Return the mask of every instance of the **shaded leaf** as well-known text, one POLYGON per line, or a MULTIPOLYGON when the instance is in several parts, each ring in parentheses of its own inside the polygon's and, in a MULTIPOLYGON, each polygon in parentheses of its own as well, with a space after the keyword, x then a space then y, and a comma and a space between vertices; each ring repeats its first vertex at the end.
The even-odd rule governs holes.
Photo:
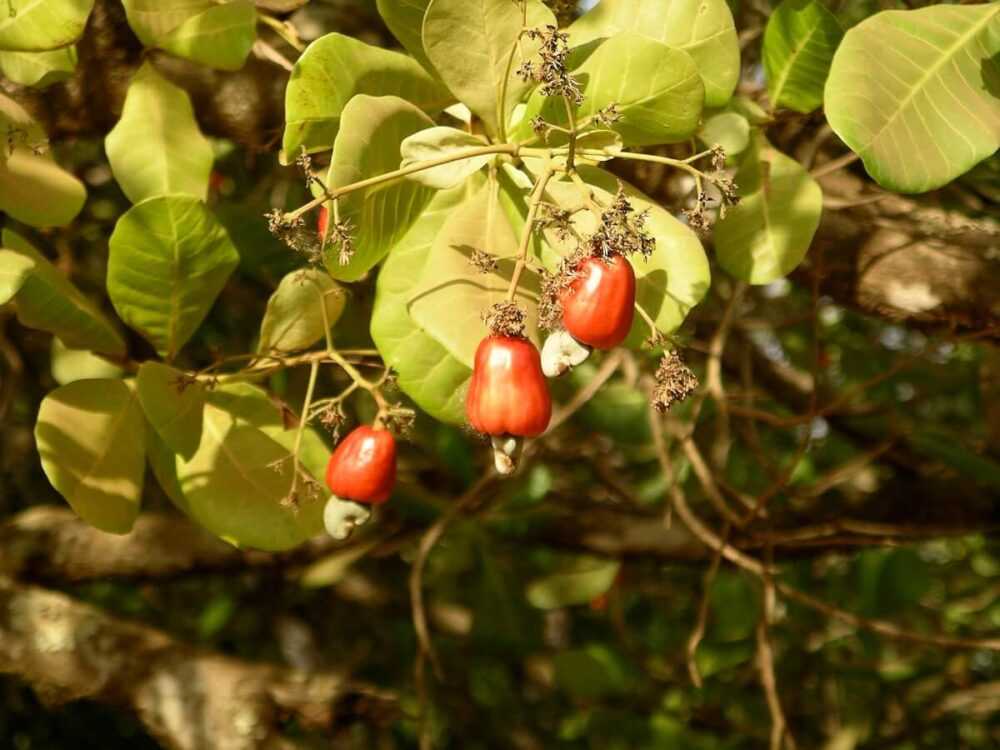
POLYGON ((286 90, 285 105, 286 124, 282 146, 282 162, 293 162, 304 148, 309 153, 332 149, 340 126, 341 115, 348 102, 356 95, 382 96, 389 95, 399 96, 433 116, 453 101, 448 91, 414 60, 406 55, 372 46, 351 37, 333 33, 319 38, 310 44, 295 64, 286 90))
POLYGON ((163 356, 171 359, 201 324, 232 271, 239 262, 239 257, 225 230, 201 202, 189 196, 164 196, 149 199, 134 206, 119 219, 110 239, 107 285, 112 302, 122 319, 151 342, 163 356))
POLYGON ((386 25, 393 35, 414 58, 430 72, 434 72, 433 66, 424 50, 421 32, 425 11, 431 0, 377 0, 377 8, 386 25))
MULTIPOLYGON (((408 102, 394 96, 380 97, 358 95, 348 103, 343 112, 343 127, 338 134, 326 183, 329 188, 339 187, 398 169, 400 165, 400 147, 405 138, 431 125, 432 121, 420 110, 408 102)), ((404 234, 432 197, 433 190, 409 180, 400 180, 395 182, 353 191, 339 199, 340 219, 350 221, 353 228, 354 251, 349 263, 341 266, 336 246, 327 250, 326 267, 334 278, 350 281, 357 280, 381 260, 404 234)))
POLYGON ((825 89, 825 109, 830 126, 862 159, 869 174, 883 187, 902 192, 922 192, 942 186, 995 152, 1000 142, 1000 3, 972 5, 936 5, 916 10, 882 12, 849 29, 835 55, 825 89))
POLYGON ((542 609, 553 609, 587 603, 608 591, 614 582, 620 567, 619 561, 590 558, 580 558, 560 571, 535 580, 528 584, 526 591, 527 599, 532 606, 542 609))
POLYGON ((48 154, 36 154, 31 148, 17 146, 8 156, 5 163, 0 164, 0 209, 19 221, 35 227, 63 226, 72 221, 81 210, 86 199, 86 190, 82 182, 59 166, 48 154))
POLYGON ((205 388, 199 382, 193 382, 181 372, 170 367, 153 361, 147 361, 140 366, 136 380, 139 399, 148 422, 171 451, 187 459, 195 453, 201 441, 203 412, 206 396, 205 388))
POLYGON ((113 533, 128 533, 138 515, 143 485, 144 461, 144 420, 133 386, 125 381, 114 379, 78 380, 49 393, 41 404, 35 430, 35 435, 43 469, 49 480, 81 518, 96 528, 113 533))
POLYGON ((822 190, 801 164, 773 148, 760 136, 756 136, 761 142, 755 142, 746 153, 736 177, 741 197, 740 204, 727 210, 726 217, 717 222, 714 233, 715 247, 720 264, 732 275, 754 284, 766 284, 790 273, 804 258, 819 224, 823 203, 822 190))
POLYGON ((106 137, 105 144, 113 175, 133 204, 158 195, 171 194, 189 194, 203 201, 206 197, 213 158, 212 146, 198 128, 188 94, 158 74, 151 64, 145 63, 134 76, 129 86, 120 120, 106 137))
MULTIPOLYGON (((456 152, 487 145, 485 139, 451 127, 435 126, 410 135, 401 143, 402 167, 406 167, 413 163, 446 157, 456 152)), ((494 159, 496 155, 486 155, 448 163, 409 175, 409 179, 435 189, 446 189, 454 187, 494 159)))
POLYGON ((704 82, 706 106, 720 106, 726 103, 735 89, 740 74, 740 53, 733 17, 726 0, 602 0, 595 8, 581 17, 569 27, 571 45, 581 45, 625 31, 635 32, 688 53, 694 60, 704 82))
POLYGON ((769 94, 773 107, 785 107, 807 114, 822 105, 824 87, 832 59, 843 33, 837 18, 818 0, 783 0, 769 17, 765 31, 762 52, 769 94))
POLYGON ((309 268, 291 272, 283 278, 274 294, 270 297, 261 325, 258 348, 260 353, 298 351, 308 348, 325 337, 326 326, 332 327, 340 317, 346 302, 346 292, 323 271, 309 268), (325 319, 321 305, 326 307, 325 319))

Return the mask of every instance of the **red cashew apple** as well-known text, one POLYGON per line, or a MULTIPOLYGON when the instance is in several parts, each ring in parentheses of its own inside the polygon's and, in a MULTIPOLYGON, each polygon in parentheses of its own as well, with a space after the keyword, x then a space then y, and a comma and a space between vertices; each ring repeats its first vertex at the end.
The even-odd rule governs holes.
POLYGON ((493 334, 483 339, 476 352, 473 372, 466 400, 466 414, 471 426, 480 432, 493 436, 506 435, 531 438, 544 432, 550 421, 552 407, 546 379, 542 372, 539 353, 534 344, 525 338, 493 334))
POLYGON ((577 265, 575 278, 560 295, 564 327, 579 342, 601 349, 610 349, 620 345, 628 335, 634 318, 636 281, 634 270, 628 260, 617 254, 609 260, 593 257, 586 258, 577 265))
POLYGON ((367 426, 359 426, 344 438, 335 449, 328 462, 326 474, 326 483, 331 492, 340 499, 369 504, 379 504, 388 500, 394 487, 396 476, 396 448, 395 439, 389 431, 367 426))
POLYGON ((329 217, 329 209, 325 206, 321 206, 319 212, 317 220, 317 230, 320 236, 325 236, 327 229, 329 217))

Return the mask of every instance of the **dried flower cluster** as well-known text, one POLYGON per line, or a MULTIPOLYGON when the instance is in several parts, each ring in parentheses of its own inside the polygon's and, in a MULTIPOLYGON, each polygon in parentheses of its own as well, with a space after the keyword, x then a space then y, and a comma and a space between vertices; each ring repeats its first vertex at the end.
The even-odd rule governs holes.
POLYGON ((526 316, 525 312, 517 303, 504 301, 493 305, 483 313, 483 319, 492 334, 515 337, 521 337, 525 336, 526 316))
POLYGON ((329 245, 338 248, 338 261, 340 265, 347 265, 353 256, 354 252, 353 225, 349 218, 336 222, 330 222, 327 231, 327 236, 322 239, 321 246, 329 245))
POLYGON ((589 254, 587 249, 581 246, 572 253, 562 259, 554 273, 543 272, 542 276, 538 310, 539 326, 545 330, 558 330, 562 325, 563 310, 560 300, 563 291, 570 286, 577 275, 577 271, 580 264, 589 254))
POLYGON ((469 260, 470 264, 479 272, 485 274, 492 273, 496 271, 498 267, 498 258, 487 251, 477 248, 472 251, 469 260))
POLYGON ((618 108, 617 103, 612 103, 597 111, 593 116, 596 123, 606 126, 612 125, 620 120, 622 116, 618 108))
POLYGON ((568 71, 566 60, 569 53, 568 34, 559 31, 556 26, 549 25, 542 29, 529 29, 524 32, 529 39, 540 41, 541 45, 538 54, 540 61, 524 60, 516 72, 522 80, 541 83, 541 93, 545 96, 565 96, 578 107, 584 100, 579 84, 568 71))
POLYGON ((649 211, 636 212, 620 185, 618 192, 611 206, 602 212, 600 226, 593 236, 587 240, 589 254, 604 259, 609 259, 615 255, 629 256, 637 253, 646 258, 650 257, 655 250, 655 240, 645 226, 649 211))
POLYGON ((697 377, 686 364, 678 351, 674 350, 664 354, 659 364, 655 377, 655 385, 652 392, 652 405, 661 413, 665 412, 674 404, 686 399, 699 385, 697 377))
POLYGON ((279 209, 273 209, 265 214, 268 224, 269 231, 282 242, 290 248, 304 257, 311 265, 322 265, 323 253, 315 232, 307 228, 305 220, 300 216, 290 219, 285 216, 279 209))

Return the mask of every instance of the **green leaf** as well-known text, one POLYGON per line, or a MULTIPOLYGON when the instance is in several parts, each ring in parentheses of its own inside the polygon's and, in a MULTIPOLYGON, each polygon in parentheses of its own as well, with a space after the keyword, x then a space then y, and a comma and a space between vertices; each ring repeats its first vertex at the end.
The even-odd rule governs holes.
POLYGON ((27 52, 50 50, 66 46, 74 42, 82 33, 95 0, 7 0, 0 16, 0 50, 23 51, 27 52))
POLYGON ((927 191, 948 183, 1000 148, 1000 3, 980 5, 940 5, 909 11, 886 11, 873 16, 848 31, 834 57, 825 91, 825 107, 828 121, 836 134, 863 159, 867 171, 883 188, 910 193, 927 191))
POLYGON ((291 272, 283 278, 274 294, 270 297, 261 325, 258 349, 261 353, 298 351, 308 348, 324 337, 328 326, 332 327, 342 315, 346 301, 346 292, 323 271, 309 268, 291 272), (326 309, 325 318, 323 310, 324 305, 326 309))
POLYGON ((128 198, 134 203, 159 195, 170 194, 188 194, 205 201, 213 159, 212 146, 198 128, 188 94, 158 74, 151 64, 145 63, 133 77, 126 96, 121 118, 106 137, 105 144, 113 174, 128 198))
MULTIPOLYGON (((626 146, 638 146, 678 142, 689 138, 697 130, 704 100, 704 87, 694 61, 689 54, 633 32, 622 32, 600 44, 572 73, 582 86, 585 101, 578 109, 578 119, 594 116, 599 110, 614 104, 621 116, 610 128, 621 135, 626 146)), ((529 138, 530 122, 536 115, 553 124, 568 127, 568 119, 562 99, 543 96, 540 89, 535 89, 528 101, 526 111, 519 127, 519 135, 529 138)))
POLYGON ((242 67, 255 41, 257 17, 253 2, 249 0, 230 0, 221 4, 210 0, 123 0, 129 24, 145 46, 158 47, 180 57, 215 68, 226 70, 237 70, 242 67))
MULTIPOLYGON (((614 175, 595 167, 581 167, 579 171, 598 201, 605 205, 611 204, 620 183, 636 211, 647 211, 646 228, 655 239, 656 249, 648 260, 636 255, 630 259, 637 277, 636 301, 654 320, 659 331, 668 335, 679 327, 689 312, 707 292, 710 280, 710 268, 702 245, 696 234, 657 203, 614 175)), ((548 190, 560 206, 572 210, 584 206, 584 197, 576 184, 568 181, 555 181, 550 183, 548 190)), ((546 230, 545 235, 550 246, 555 249, 556 255, 543 258, 546 265, 553 271, 559 256, 571 254, 576 244, 571 240, 561 240, 553 230, 546 230)), ((578 211, 573 218, 573 225, 581 236, 591 235, 597 228, 597 218, 589 211, 578 211)), ((638 349, 650 334, 641 316, 637 316, 625 344, 638 349)))
MULTIPOLYGON (((451 127, 435 126, 415 133, 403 140, 400 149, 402 157, 401 167, 405 167, 415 162, 445 157, 455 152, 487 145, 485 139, 451 127)), ((456 161, 409 175, 409 179, 436 189, 447 189, 457 186, 470 175, 479 170, 496 157, 492 154, 456 161)))
POLYGON ((6 304, 19 292, 34 266, 34 262, 31 258, 11 250, 0 249, 0 305, 6 304))
POLYGON ((740 52, 733 18, 727 0, 603 0, 595 8, 581 17, 569 27, 570 43, 575 46, 584 44, 625 31, 632 31, 686 52, 691 55, 704 82, 706 106, 722 106, 730 98, 740 77, 740 52))
POLYGON ((29 113, 20 105, 12 99, 0 93, 0 141, 5 147, 0 148, 0 169, 6 162, 10 151, 18 147, 27 147, 31 149, 43 149, 47 144, 46 134, 29 113))
MULTIPOLYGON (((504 300, 515 263, 518 241, 510 224, 487 185, 465 201, 451 213, 433 242, 419 282, 414 285, 408 302, 410 314, 418 325, 446 348, 449 353, 467 367, 472 368, 476 348, 489 332, 481 316, 491 305, 504 300), (470 263, 471 252, 477 249, 486 250, 498 259, 498 269, 490 273, 483 273, 470 263)), ((538 344, 537 317, 538 278, 529 271, 523 275, 516 300, 527 312, 527 335, 538 344)))
POLYGON ((78 57, 76 47, 72 45, 49 51, 37 52, 18 52, 8 51, 0 52, 0 74, 12 81, 24 86, 32 86, 40 89, 70 77, 75 69, 78 57))
POLYGON ((138 514, 143 485, 144 465, 144 422, 133 385, 118 379, 78 380, 49 393, 41 404, 35 429, 35 436, 43 469, 49 480, 80 517, 93 526, 107 532, 122 534, 130 530, 138 514))
POLYGON ((119 219, 110 239, 107 286, 113 305, 123 320, 150 341, 161 355, 171 360, 201 323, 238 262, 239 257, 224 228, 201 202, 189 196, 164 196, 146 200, 134 206, 119 219))
POLYGON ((157 362, 147 361, 140 366, 137 376, 138 396, 148 422, 172 452, 189 460, 201 442, 203 413, 206 397, 205 388, 179 371, 157 362))
POLYGON ((286 123, 282 146, 282 163, 291 163, 304 149, 309 153, 326 150, 333 147, 340 125, 341 115, 348 102, 358 93, 373 96, 395 95, 405 99, 431 115, 435 115, 451 102, 452 98, 445 88, 415 61, 406 55, 372 46, 351 37, 332 32, 312 42, 295 64, 286 91, 285 103, 286 123))
POLYGON ((714 231, 715 248, 720 263, 731 275, 754 284, 766 284, 788 274, 802 261, 812 241, 821 217, 823 202, 822 190, 800 163, 776 150, 760 136, 756 136, 755 141, 745 155, 736 177, 741 199, 738 205, 728 209, 725 218, 718 221, 714 231))
POLYGON ((745 116, 736 112, 724 111, 707 118, 704 122, 698 132, 698 137, 701 142, 710 147, 717 145, 721 146, 729 157, 743 152, 749 144, 750 134, 750 126, 745 116))
POLYGON ((551 11, 539 0, 526 0, 526 21, 519 6, 509 0, 432 0, 425 13, 422 32, 424 48, 435 69, 453 94, 483 120, 488 132, 492 134, 502 133, 514 104, 519 101, 531 85, 518 77, 515 72, 521 60, 533 58, 539 47, 539 41, 521 37, 521 29, 555 26, 556 21, 551 11))
MULTIPOLYGON (((68 347, 122 356, 125 352, 125 342, 117 329, 92 302, 43 256, 21 237, 10 230, 4 229, 1 242, 7 249, 4 257, 11 258, 6 254, 12 252, 31 262, 31 267, 15 297, 18 319, 26 326, 47 331, 61 339, 68 347)), ((24 260, 17 263, 24 268, 24 260)))
POLYGON ((526 591, 527 599, 532 606, 542 609, 554 609, 587 603, 608 591, 614 582, 620 568, 620 561, 584 557, 575 560, 561 571, 535 580, 528 584, 526 591))
POLYGON ((803 113, 808 113, 822 106, 824 87, 832 59, 843 35, 838 19, 818 0, 783 0, 769 17, 765 31, 762 52, 770 99, 774 107, 785 107, 803 113))
POLYGON ((471 372, 470 368, 456 359, 440 344, 414 322, 407 309, 413 289, 422 276, 429 257, 432 244, 448 218, 468 195, 467 186, 438 193, 404 237, 396 245, 378 274, 375 302, 371 320, 371 334, 385 363, 396 372, 398 385, 417 405, 436 419, 454 424, 462 424, 465 420, 462 392, 471 372))
POLYGON ((50 366, 53 379, 60 385, 65 385, 80 380, 108 378, 112 379, 119 378, 123 375, 123 369, 104 358, 85 350, 75 349, 70 349, 57 338, 53 336, 50 357, 50 366))
MULTIPOLYGON (((358 95, 351 100, 343 110, 343 127, 338 134, 327 179, 327 187, 335 188, 398 169, 401 161, 400 148, 405 138, 432 125, 432 121, 414 105, 395 96, 377 97, 358 95)), ((400 180, 395 182, 353 191, 339 199, 339 217, 352 223, 354 238, 354 251, 349 263, 340 265, 337 247, 328 248, 326 267, 334 278, 350 281, 357 280, 381 260, 406 232, 432 197, 433 190, 409 180, 400 180)))
POLYGON ((425 13, 430 0, 377 0, 377 8, 386 25, 393 35, 414 58, 430 72, 435 72, 432 64, 424 50, 421 32, 425 13))
MULTIPOLYGON (((172 454, 162 441, 153 441, 150 460, 157 479, 174 502, 194 520, 216 535, 238 546, 277 551, 295 547, 322 530, 322 512, 325 500, 325 493, 300 492, 297 507, 286 501, 291 485, 292 472, 291 447, 295 438, 295 429, 284 430, 281 413, 262 390, 247 384, 222 385, 209 394, 202 413, 202 436, 197 449, 189 460, 172 454)), ((316 434, 308 428, 305 433, 306 452, 326 458, 329 454, 316 434)), ((322 464, 314 460, 305 463, 308 473, 315 477, 322 464)), ((306 489, 306 482, 301 480, 299 488, 306 489)))
POLYGON ((0 163, 0 210, 28 225, 38 227, 63 226, 70 223, 81 210, 86 199, 86 190, 82 182, 59 166, 48 154, 36 154, 30 147, 16 147, 8 155, 5 163, 0 163))

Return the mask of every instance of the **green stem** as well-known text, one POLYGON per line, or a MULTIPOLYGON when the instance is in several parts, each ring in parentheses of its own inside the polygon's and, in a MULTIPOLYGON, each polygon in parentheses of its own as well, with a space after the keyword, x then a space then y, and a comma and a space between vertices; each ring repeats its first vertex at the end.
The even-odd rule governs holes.
POLYGON ((310 373, 305 397, 300 414, 299 423, 294 444, 293 457, 293 472, 292 483, 289 496, 295 498, 301 464, 300 459, 300 452, 302 440, 312 403, 319 367, 319 362, 313 362, 310 367, 310 373))
POLYGON ((553 175, 554 170, 551 164, 547 164, 540 176, 530 196, 525 226, 522 233, 518 250, 516 263, 511 278, 506 297, 507 302, 513 302, 520 279, 527 262, 527 256, 536 216, 547 184, 553 175))
POLYGON ((574 171, 577 136, 577 129, 575 109, 567 95, 563 94, 562 97, 565 107, 570 127, 569 130, 569 139, 567 160, 566 165, 567 171, 572 173, 574 171))

